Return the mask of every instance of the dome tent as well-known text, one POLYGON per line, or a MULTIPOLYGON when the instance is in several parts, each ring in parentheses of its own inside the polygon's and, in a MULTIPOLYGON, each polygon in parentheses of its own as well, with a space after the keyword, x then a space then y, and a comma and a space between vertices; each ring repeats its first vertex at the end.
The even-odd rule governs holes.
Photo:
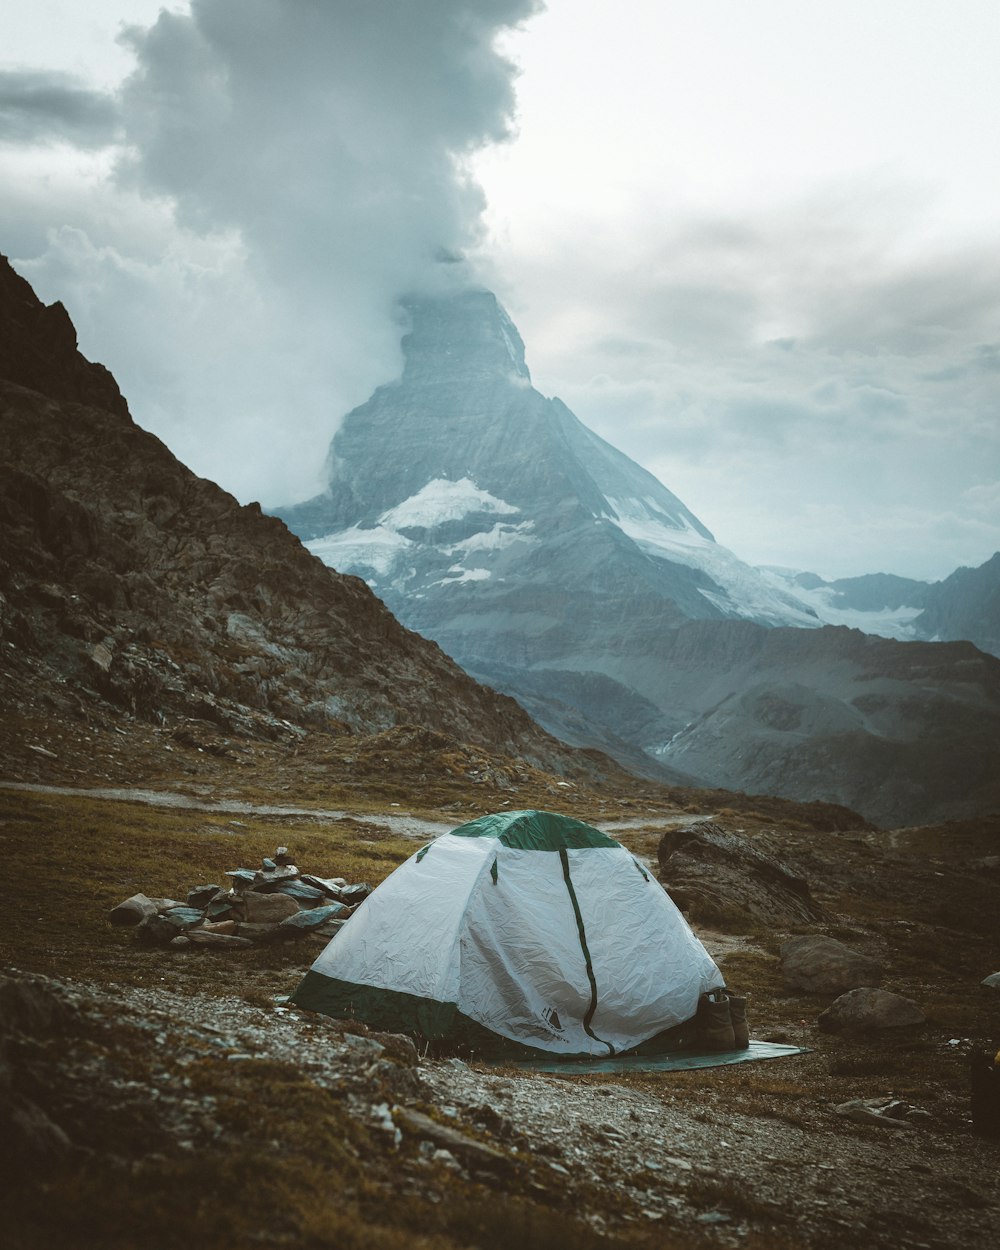
POLYGON ((669 1048, 694 1040, 690 1031, 678 1028, 693 1020, 702 992, 725 984, 719 970, 659 883, 620 843, 580 821, 543 811, 516 811, 483 816, 424 846, 379 886, 320 955, 291 998, 297 1005, 337 1017, 354 1016, 377 1028, 408 1032, 436 1043, 465 1045, 482 1054, 546 1053, 590 1057, 669 1048))

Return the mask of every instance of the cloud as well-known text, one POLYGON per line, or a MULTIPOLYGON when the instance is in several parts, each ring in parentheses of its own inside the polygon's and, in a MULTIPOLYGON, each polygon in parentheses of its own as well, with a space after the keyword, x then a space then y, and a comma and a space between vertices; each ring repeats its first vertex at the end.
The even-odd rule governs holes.
POLYGON ((759 212, 746 209, 686 219, 652 217, 641 204, 615 222, 613 239, 598 219, 563 223, 562 235, 521 250, 500 240, 497 267, 507 273, 507 299, 528 345, 528 362, 539 389, 560 395, 587 424, 657 474, 728 545, 755 563, 823 565, 820 570, 843 576, 881 568, 930 579, 988 558, 1000 543, 1000 516, 972 506, 985 498, 1000 465, 1000 350, 1000 254, 992 237, 931 246, 923 228, 933 204, 876 180, 759 212))
POLYGON ((67 73, 26 69, 0 69, 0 143, 17 145, 67 142, 82 148, 104 147, 112 143, 119 132, 121 119, 117 101, 111 94, 93 90, 82 80, 67 73))
MULTIPOLYGON (((318 490, 327 445, 340 416, 400 370, 397 300, 405 292, 471 280, 470 266, 440 264, 442 254, 463 254, 481 239, 484 198, 468 166, 473 152, 510 135, 514 110, 514 68, 496 48, 497 35, 536 10, 533 0, 195 0, 187 13, 161 12, 151 27, 130 26, 121 37, 136 61, 115 102, 123 128, 114 166, 79 168, 43 201, 9 187, 4 196, 19 235, 34 244, 18 265, 46 298, 62 298, 78 322, 82 346, 116 372, 138 421, 154 430, 198 472, 214 477, 240 496, 278 504, 318 490)), ((24 144, 46 133, 38 126, 20 137, 24 144)))

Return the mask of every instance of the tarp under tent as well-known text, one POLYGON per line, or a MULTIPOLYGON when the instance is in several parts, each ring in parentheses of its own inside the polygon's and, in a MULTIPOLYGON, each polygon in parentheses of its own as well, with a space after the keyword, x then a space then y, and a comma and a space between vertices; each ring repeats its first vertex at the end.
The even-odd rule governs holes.
POLYGON ((336 1017, 353 1017, 379 1029, 407 1032, 432 1043, 460 1046, 484 1056, 547 1054, 596 1057, 667 1050, 694 1043, 693 1021, 701 993, 725 985, 720 971, 656 878, 619 842, 581 821, 543 811, 512 811, 485 816, 463 825, 420 849, 370 895, 317 959, 293 995, 295 1004, 336 1017))

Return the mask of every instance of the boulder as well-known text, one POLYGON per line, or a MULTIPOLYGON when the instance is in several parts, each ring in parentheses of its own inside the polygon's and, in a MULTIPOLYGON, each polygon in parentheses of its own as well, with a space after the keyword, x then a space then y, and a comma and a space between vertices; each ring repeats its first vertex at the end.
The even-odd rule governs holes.
POLYGON ((279 893, 258 893, 254 891, 246 891, 234 906, 234 911, 240 920, 254 924, 277 924, 287 917, 294 915, 300 910, 295 900, 287 895, 279 893))
POLYGON ((823 909, 814 901, 807 881, 784 865, 759 838, 754 841, 711 822, 699 822, 665 832, 658 847, 659 877, 676 904, 698 922, 730 930, 741 930, 760 925, 783 925, 816 922, 826 919, 823 909))
POLYGON ((289 936, 318 929, 330 920, 339 919, 344 919, 350 914, 350 910, 342 904, 334 902, 326 906, 304 910, 288 916, 280 922, 279 929, 287 931, 289 936))
POLYGON ((138 893, 121 902, 109 912, 108 919, 111 924, 119 926, 135 926, 141 924, 146 917, 156 915, 158 911, 157 903, 142 893, 138 893))
POLYGON ((818 1018, 818 1028, 830 1032, 858 1033, 919 1026, 925 1022, 924 1015, 913 1001, 895 993, 877 988, 856 988, 840 996, 818 1018))
POLYGON ((204 909, 211 903, 227 893, 216 884, 195 887, 188 891, 186 902, 190 906, 204 909))
POLYGON ((202 922, 204 913, 197 909, 180 906, 176 906, 168 910, 146 917, 136 930, 136 939, 144 946, 168 946, 175 937, 182 935, 202 922))
POLYGON ((878 961, 853 950, 831 937, 823 935, 808 935, 791 938, 780 946, 782 975, 788 988, 809 993, 838 995, 858 987, 878 987, 882 982, 883 970, 878 961))
POLYGON ((419 1139, 429 1141, 459 1157, 465 1164, 491 1170, 509 1170, 514 1162, 500 1151, 455 1129, 441 1124, 415 1109, 408 1107, 395 1106, 391 1112, 396 1125, 406 1133, 419 1139))
POLYGON ((315 907, 329 900, 329 896, 323 891, 305 883, 298 879, 294 879, 273 885, 255 887, 254 893, 279 893, 284 894, 296 900, 301 907, 315 907))
POLYGON ((1000 990, 1000 971, 987 976, 981 983, 982 986, 993 989, 1000 990))
POLYGON ((886 1128, 907 1129, 912 1127, 905 1112, 910 1110, 908 1104, 895 1102, 881 1105, 882 1100, 870 1100, 854 1099, 834 1107, 834 1113, 853 1122, 886 1128))
POLYGON ((329 897, 339 899, 340 891, 348 885, 347 881, 343 878, 326 879, 312 874, 301 874, 301 881, 322 891, 329 897))

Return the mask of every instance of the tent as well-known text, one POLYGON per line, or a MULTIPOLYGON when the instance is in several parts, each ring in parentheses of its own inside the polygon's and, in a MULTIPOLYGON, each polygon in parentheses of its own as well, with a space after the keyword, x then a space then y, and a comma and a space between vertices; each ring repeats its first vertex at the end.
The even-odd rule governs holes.
POLYGON ((594 828, 565 816, 534 810, 498 813, 473 820, 421 848, 372 893, 320 955, 291 998, 297 1005, 337 1017, 355 1017, 379 1029, 408 1032, 430 1042, 464 1046, 482 1055, 528 1055, 539 1052, 570 1056, 603 1056, 670 1049, 693 1041, 691 1025, 702 992, 725 985, 721 973, 660 884, 623 845, 594 828))

